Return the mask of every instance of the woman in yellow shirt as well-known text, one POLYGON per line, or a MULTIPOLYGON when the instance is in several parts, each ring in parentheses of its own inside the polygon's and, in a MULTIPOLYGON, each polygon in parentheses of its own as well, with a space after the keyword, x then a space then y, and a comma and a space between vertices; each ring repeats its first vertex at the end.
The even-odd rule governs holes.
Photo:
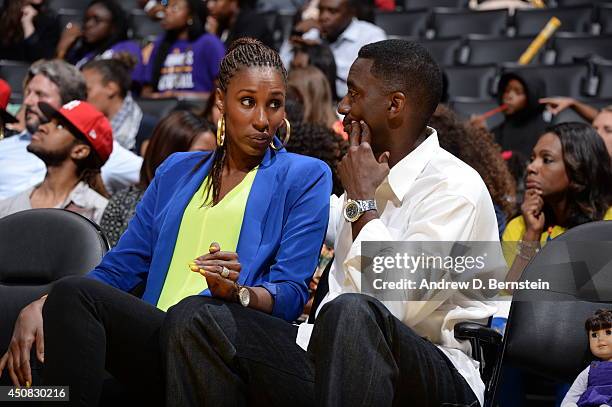
POLYGON ((603 141, 591 126, 581 123, 563 123, 551 127, 541 136, 534 148, 527 170, 525 199, 521 206, 521 215, 510 221, 502 237, 503 242, 517 242, 517 249, 507 280, 514 281, 519 279, 524 269, 541 245, 563 233, 569 228, 592 221, 612 219, 612 172, 610 159, 603 141))

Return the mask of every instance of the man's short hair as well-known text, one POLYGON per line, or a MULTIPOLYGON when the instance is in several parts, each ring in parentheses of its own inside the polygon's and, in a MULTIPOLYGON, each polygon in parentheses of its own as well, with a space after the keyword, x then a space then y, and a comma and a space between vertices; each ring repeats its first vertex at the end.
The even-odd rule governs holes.
POLYGON ((87 100, 87 93, 86 82, 81 72, 74 66, 60 59, 52 60, 40 60, 32 64, 29 69, 26 77, 24 81, 24 89, 33 77, 39 74, 44 76, 52 82, 57 85, 60 91, 60 97, 63 104, 73 100, 87 100))
POLYGON ((391 39, 377 42, 366 45, 360 49, 358 56, 360 58, 373 60, 371 74, 382 82, 386 92, 392 92, 399 91, 404 93, 411 102, 411 106, 417 113, 422 122, 424 127, 435 110, 441 98, 442 92, 442 74, 438 65, 425 48, 414 42, 400 39, 391 39))
POLYGON ((602 112, 607 112, 612 113, 612 105, 608 105, 601 109, 602 112))

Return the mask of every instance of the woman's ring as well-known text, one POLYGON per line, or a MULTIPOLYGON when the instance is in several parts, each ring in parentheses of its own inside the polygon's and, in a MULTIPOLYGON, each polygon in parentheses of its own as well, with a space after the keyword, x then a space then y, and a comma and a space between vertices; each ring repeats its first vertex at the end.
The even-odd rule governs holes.
POLYGON ((230 275, 230 271, 227 267, 223 266, 220 275, 225 278, 228 278, 230 275))

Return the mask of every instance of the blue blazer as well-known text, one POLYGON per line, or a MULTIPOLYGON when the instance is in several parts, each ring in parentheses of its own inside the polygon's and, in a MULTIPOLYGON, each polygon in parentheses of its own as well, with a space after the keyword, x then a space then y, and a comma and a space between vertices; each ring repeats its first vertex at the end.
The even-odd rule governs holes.
MULTIPOLYGON (((266 287, 274 299, 273 315, 292 322, 299 316, 308 297, 308 283, 317 265, 328 222, 331 187, 331 173, 328 166, 320 160, 283 151, 274 152, 268 149, 258 170, 247 201, 237 249, 242 268, 238 281, 241 285, 266 287)), ((171 260, 184 210, 210 170, 213 156, 212 152, 174 153, 158 169, 154 178, 137 207, 135 215, 117 245, 88 276, 127 292, 146 280, 146 289, 142 298, 153 305, 157 304, 171 260), (203 160, 203 164, 197 170, 193 169, 203 160)), ((200 295, 211 295, 207 289, 200 295)))

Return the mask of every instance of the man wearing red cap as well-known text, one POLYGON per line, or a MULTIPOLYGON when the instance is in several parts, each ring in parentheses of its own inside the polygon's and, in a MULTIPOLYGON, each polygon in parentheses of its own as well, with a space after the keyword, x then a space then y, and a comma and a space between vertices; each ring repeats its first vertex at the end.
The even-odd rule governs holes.
POLYGON ((17 122, 17 119, 6 110, 7 105, 8 105, 11 93, 11 89, 9 84, 5 80, 0 79, 0 140, 4 138, 5 134, 5 125, 11 123, 17 122))
POLYGON ((38 107, 50 121, 39 126, 27 148, 29 152, 35 155, 45 163, 47 170, 44 181, 36 186, 5 200, 0 201, 0 217, 31 208, 65 208, 81 214, 98 223, 107 204, 108 194, 104 188, 100 175, 100 169, 110 156, 113 147, 112 130, 109 122, 104 115, 87 102, 71 101, 58 110, 44 102, 39 103, 38 107))

